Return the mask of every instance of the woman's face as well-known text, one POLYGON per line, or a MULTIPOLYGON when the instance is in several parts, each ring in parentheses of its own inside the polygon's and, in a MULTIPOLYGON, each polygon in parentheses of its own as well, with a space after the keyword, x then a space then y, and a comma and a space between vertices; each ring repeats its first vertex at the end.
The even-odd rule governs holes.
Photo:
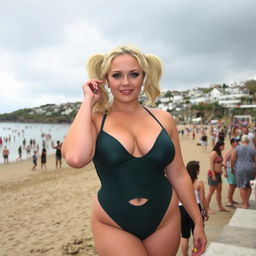
POLYGON ((222 145, 221 147, 220 145, 220 150, 223 151, 224 150, 224 146, 226 145, 222 145))
POLYGON ((144 76, 143 72, 140 67, 136 59, 132 56, 128 54, 123 54, 113 59, 111 64, 110 69, 107 75, 108 84, 115 99, 116 100, 128 102, 135 100, 137 100, 139 95, 141 91, 141 87, 143 82, 144 76))

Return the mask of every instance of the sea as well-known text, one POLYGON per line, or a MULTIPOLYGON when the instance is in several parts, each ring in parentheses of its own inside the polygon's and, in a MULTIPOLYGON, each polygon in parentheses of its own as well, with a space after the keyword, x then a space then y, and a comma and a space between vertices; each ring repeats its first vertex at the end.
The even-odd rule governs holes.
POLYGON ((9 162, 13 162, 17 160, 18 156, 19 156, 18 151, 20 145, 22 149, 22 160, 25 160, 31 158, 34 151, 38 150, 38 155, 40 155, 44 144, 47 151, 47 155, 55 153, 55 149, 52 148, 52 145, 56 145, 58 141, 62 142, 71 124, 55 124, 33 123, 18 123, 0 122, 0 152, 1 152, 0 159, 0 164, 4 163, 2 152, 5 146, 9 149, 9 162), (31 153, 27 155, 27 145, 31 145, 31 153), (2 140, 2 146, 1 144, 2 140))

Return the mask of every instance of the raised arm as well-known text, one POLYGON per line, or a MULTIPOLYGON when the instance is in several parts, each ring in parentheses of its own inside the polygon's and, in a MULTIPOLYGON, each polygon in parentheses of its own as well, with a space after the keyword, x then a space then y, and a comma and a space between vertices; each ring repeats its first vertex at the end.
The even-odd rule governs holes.
POLYGON ((84 99, 76 116, 64 140, 62 147, 62 153, 68 165, 75 168, 80 168, 88 164, 92 160, 95 150, 95 145, 97 133, 95 125, 93 121, 93 107, 95 103, 99 101, 101 97, 101 92, 98 86, 101 82, 100 80, 91 80, 83 85, 84 99), (96 89, 95 93, 90 87, 96 89))

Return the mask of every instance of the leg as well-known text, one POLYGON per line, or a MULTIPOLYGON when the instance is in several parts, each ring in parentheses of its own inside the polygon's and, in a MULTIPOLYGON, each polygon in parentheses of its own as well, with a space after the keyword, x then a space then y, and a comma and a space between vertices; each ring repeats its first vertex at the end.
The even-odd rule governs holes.
POLYGON ((228 190, 227 195, 228 201, 226 205, 228 207, 235 208, 235 206, 233 205, 235 202, 233 199, 234 189, 235 191, 235 185, 231 184, 228 185, 228 190))
POLYGON ((189 241, 189 239, 183 238, 181 238, 180 246, 181 246, 182 255, 184 256, 188 256, 189 241))
POLYGON ((246 188, 240 188, 240 196, 242 200, 241 208, 248 208, 247 197, 247 193, 246 188))
MULTIPOLYGON (((171 216, 172 217, 168 218, 168 222, 162 227, 157 230, 143 241, 144 244, 149 256, 175 256, 178 250, 178 249, 180 242, 181 226, 180 213, 177 205, 177 200, 172 200, 171 206, 171 216)), ((173 192, 173 196, 174 198, 174 194, 173 192)))
POLYGON ((207 194, 206 196, 206 200, 208 211, 208 213, 213 214, 215 213, 210 209, 210 202, 213 194, 214 194, 216 187, 217 186, 213 186, 209 185, 209 189, 207 194))
POLYGON ((92 227, 93 233, 96 249, 99 255, 100 256, 129 256, 133 255, 140 256, 149 256, 141 240, 129 233, 125 231, 120 229, 100 222, 92 218, 92 227))
POLYGON ((222 183, 218 183, 220 184, 217 184, 216 191, 216 200, 218 205, 219 211, 229 211, 225 209, 222 205, 222 199, 221 195, 222 189, 222 183))
POLYGON ((247 196, 248 208, 250 205, 249 204, 249 200, 252 190, 252 189, 253 188, 249 187, 247 189, 247 196))

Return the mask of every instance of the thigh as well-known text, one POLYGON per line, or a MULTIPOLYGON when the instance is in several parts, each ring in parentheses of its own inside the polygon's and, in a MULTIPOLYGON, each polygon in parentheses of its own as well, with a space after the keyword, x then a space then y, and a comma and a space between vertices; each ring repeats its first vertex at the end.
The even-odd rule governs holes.
POLYGON ((133 255, 140 256, 149 256, 141 240, 129 233, 123 230, 105 223, 99 222, 96 218, 92 218, 92 228, 94 239, 96 249, 99 256, 129 256, 133 255))
MULTIPOLYGON (((178 250, 181 236, 181 219, 180 212, 178 206, 177 200, 173 198, 170 207, 171 214, 169 215, 165 225, 162 226, 158 229, 152 234, 143 241, 145 247, 148 252, 149 256, 175 256, 178 250)), ((175 193, 173 193, 173 197, 176 197, 175 193)))

